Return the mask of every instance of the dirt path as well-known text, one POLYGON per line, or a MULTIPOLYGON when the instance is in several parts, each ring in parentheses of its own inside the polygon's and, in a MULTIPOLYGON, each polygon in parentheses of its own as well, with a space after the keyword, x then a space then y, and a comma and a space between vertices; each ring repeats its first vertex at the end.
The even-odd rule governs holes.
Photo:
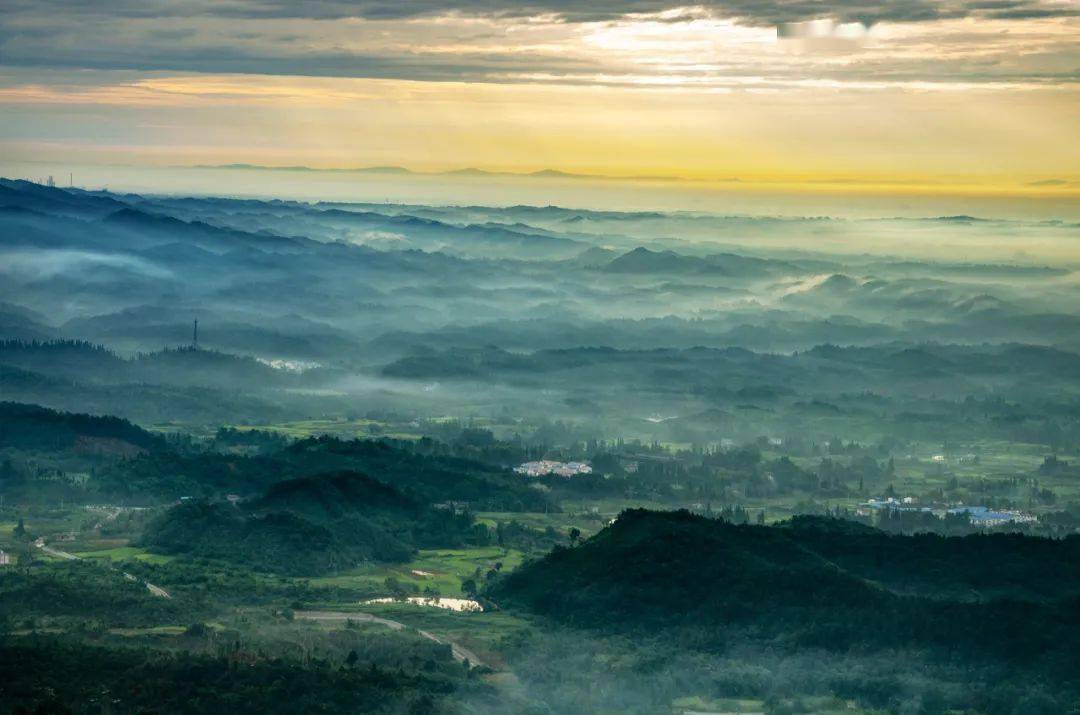
MULTIPOLYGON (((35 542, 35 546, 45 553, 55 557, 67 560, 83 560, 79 556, 47 546, 43 538, 38 538, 35 542)), ((153 595, 164 598, 171 599, 171 595, 166 590, 147 581, 141 581, 153 595)), ((123 576, 129 580, 136 581, 140 580, 133 575, 126 572, 121 572, 123 576)))
MULTIPOLYGON (((388 627, 394 630, 402 630, 408 628, 406 624, 396 621, 379 617, 368 613, 360 612, 314 611, 296 611, 294 617, 300 619, 331 623, 336 622, 344 623, 348 621, 375 623, 388 627)), ((481 659, 473 652, 453 642, 422 630, 417 630, 418 634, 437 643, 450 645, 453 657, 460 662, 468 660, 471 666, 485 665, 481 659)))
POLYGON ((35 545, 45 553, 55 557, 67 560, 80 560, 80 557, 78 557, 73 554, 55 549, 46 545, 43 539, 40 538, 35 541, 35 545))

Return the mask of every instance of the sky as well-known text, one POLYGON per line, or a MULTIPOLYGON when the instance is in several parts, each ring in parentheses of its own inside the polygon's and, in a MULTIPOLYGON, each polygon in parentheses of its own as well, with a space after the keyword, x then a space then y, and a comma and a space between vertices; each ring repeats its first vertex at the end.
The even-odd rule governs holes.
POLYGON ((547 170, 721 187, 775 186, 793 190, 1074 197, 1080 186, 1080 0, 735 0, 686 5, 658 0, 356 0, 114 0, 0 0, 0 160, 165 167, 239 163, 320 168, 402 166, 423 173, 472 168, 517 173, 547 170))

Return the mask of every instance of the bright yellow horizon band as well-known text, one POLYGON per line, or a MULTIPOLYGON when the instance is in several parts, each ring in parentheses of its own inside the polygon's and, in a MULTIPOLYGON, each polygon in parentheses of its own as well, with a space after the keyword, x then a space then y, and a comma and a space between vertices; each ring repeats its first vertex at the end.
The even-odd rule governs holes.
POLYGON ((267 166, 305 166, 321 170, 398 165, 422 173, 472 168, 517 174, 549 170, 636 180, 651 176, 699 187, 872 193, 1073 196, 1080 192, 1080 142, 1076 141, 1080 93, 1070 87, 1007 89, 974 88, 929 90, 905 87, 829 90, 791 88, 780 93, 700 92, 687 89, 536 84, 459 83, 240 75, 182 75, 114 81, 105 72, 103 81, 91 87, 18 85, 0 89, 0 104, 45 116, 107 115, 123 122, 139 121, 133 142, 89 138, 55 142, 1 142, 8 159, 163 165, 215 165, 244 163, 267 166))

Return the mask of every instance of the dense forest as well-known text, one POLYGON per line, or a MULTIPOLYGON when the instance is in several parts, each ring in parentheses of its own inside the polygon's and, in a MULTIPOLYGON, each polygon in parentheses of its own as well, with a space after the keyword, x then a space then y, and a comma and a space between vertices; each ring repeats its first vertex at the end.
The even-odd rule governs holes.
POLYGON ((238 649, 220 655, 84 646, 44 639, 38 642, 0 648, 0 671, 5 677, 0 689, 6 711, 17 713, 72 712, 198 712, 275 713, 297 712, 438 713, 437 703, 456 691, 483 688, 462 678, 429 672, 405 673, 399 670, 357 666, 355 662, 323 660, 302 663, 275 657, 258 657, 238 649))

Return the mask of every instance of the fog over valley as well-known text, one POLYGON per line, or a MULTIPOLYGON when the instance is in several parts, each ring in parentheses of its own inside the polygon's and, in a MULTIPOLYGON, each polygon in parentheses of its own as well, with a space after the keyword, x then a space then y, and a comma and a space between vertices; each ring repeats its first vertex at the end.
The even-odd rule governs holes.
POLYGON ((70 386, 48 388, 52 379, 102 397, 97 409, 145 421, 211 422, 228 418, 214 402, 184 405, 195 413, 171 415, 167 404, 134 392, 105 397, 115 385, 228 388, 239 401, 266 401, 293 419, 339 416, 370 400, 414 418, 460 417, 533 419, 538 399, 545 415, 592 424, 595 437, 614 438, 630 427, 640 437, 668 435, 671 424, 605 425, 659 412, 689 419, 699 412, 737 410, 757 390, 775 403, 870 393, 895 401, 910 397, 1035 396, 1018 373, 1033 366, 1026 353, 1069 367, 1080 347, 1080 285, 1073 260, 1046 254, 1002 256, 1002 245, 1046 244, 1064 255, 1079 236, 1075 225, 1060 221, 988 220, 965 216, 871 219, 728 216, 682 212, 618 212, 526 206, 504 207, 334 203, 126 194, 45 187, 22 181, 3 181, 3 360, 7 395, 62 408, 77 408, 70 386), (907 237, 908 246, 943 244, 971 246, 964 260, 897 255, 887 249, 907 237), (829 250, 833 238, 847 246, 860 234, 873 235, 858 253, 829 250), (197 319, 199 351, 191 351, 197 319))

